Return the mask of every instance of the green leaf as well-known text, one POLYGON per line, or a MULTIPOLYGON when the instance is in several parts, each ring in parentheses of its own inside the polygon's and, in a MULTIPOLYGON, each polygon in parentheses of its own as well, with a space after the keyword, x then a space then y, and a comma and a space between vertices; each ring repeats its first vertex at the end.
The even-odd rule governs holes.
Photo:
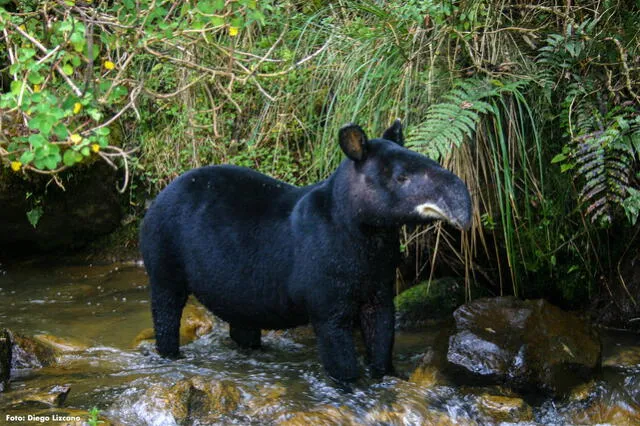
POLYGON ((73 166, 76 162, 76 152, 72 150, 66 150, 63 156, 63 163, 67 166, 73 166))
POLYGON ((212 26, 215 27, 223 26, 225 23, 224 18, 217 16, 213 16, 210 21, 212 26))
POLYGON ((17 80, 13 80, 10 85, 10 87, 11 93, 15 95, 15 96, 19 96, 20 93, 22 89, 23 85, 22 81, 17 80))
POLYGON ((107 127, 100 127, 102 128, 95 129, 94 132, 96 135, 101 136, 106 136, 110 134, 110 129, 107 127))
POLYGON ((44 160, 44 166, 50 170, 55 170, 60 160, 60 156, 61 155, 57 154, 55 155, 51 155, 47 157, 44 160))
POLYGON ((26 213, 29 222, 35 229, 40 219, 41 218, 43 213, 43 208, 40 206, 35 207, 26 213))
POLYGON ((567 158, 567 156, 563 153, 559 153, 561 154, 557 154, 551 161, 552 164, 558 163, 566 160, 567 158))
POLYGON ((88 157, 89 156, 91 152, 89 147, 87 146, 86 146, 81 149, 81 154, 86 157, 88 157))
POLYGON ((45 79, 43 76, 37 73, 31 72, 28 76, 28 81, 32 84, 41 84, 45 79))
POLYGON ((29 59, 36 55, 36 50, 32 48, 20 48, 18 51, 18 59, 20 62, 24 62, 29 59))
POLYGON ((65 74, 69 76, 73 74, 73 68, 71 64, 67 63, 64 65, 63 65, 62 69, 65 74))
POLYGON ((21 156, 19 160, 21 163, 26 164, 30 163, 35 157, 35 153, 32 151, 25 151, 21 156))
POLYGON ((66 127, 63 123, 60 123, 53 128, 54 133, 59 140, 65 140, 67 137, 69 133, 66 127))
POLYGON ((45 146, 48 142, 48 141, 42 134, 38 133, 39 134, 33 134, 29 136, 28 140, 30 144, 33 148, 39 148, 45 146))
POLYGON ((86 43, 86 42, 85 38, 83 34, 77 31, 71 35, 70 40, 76 52, 82 52, 86 43))

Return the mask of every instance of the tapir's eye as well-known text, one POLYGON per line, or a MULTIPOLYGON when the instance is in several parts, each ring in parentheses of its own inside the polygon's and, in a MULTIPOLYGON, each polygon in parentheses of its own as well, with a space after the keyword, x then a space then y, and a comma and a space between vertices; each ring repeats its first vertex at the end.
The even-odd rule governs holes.
POLYGON ((395 176, 395 180, 399 183, 403 183, 410 179, 409 178, 408 175, 404 174, 399 174, 395 176))

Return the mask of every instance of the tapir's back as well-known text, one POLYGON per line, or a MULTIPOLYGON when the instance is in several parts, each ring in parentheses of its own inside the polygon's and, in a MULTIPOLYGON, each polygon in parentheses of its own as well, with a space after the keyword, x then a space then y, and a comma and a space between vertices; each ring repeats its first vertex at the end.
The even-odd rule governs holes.
POLYGON ((195 169, 179 177, 160 193, 146 214, 141 232, 141 250, 153 284, 155 274, 163 275, 163 282, 168 274, 183 281, 172 285, 183 286, 223 319, 238 321, 244 312, 251 315, 252 319, 273 317, 272 312, 257 312, 267 307, 288 309, 283 280, 289 273, 293 251, 290 235, 290 215, 299 199, 307 192, 307 188, 297 188, 249 169, 224 165, 195 169))

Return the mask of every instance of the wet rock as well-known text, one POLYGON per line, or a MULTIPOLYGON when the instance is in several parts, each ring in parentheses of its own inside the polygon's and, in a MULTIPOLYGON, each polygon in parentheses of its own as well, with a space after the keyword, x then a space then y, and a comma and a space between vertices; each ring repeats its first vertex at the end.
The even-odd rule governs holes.
MULTIPOLYGON (((190 297, 183 311, 180 328, 180 345, 185 345, 192 342, 201 337, 211 332, 215 324, 215 319, 209 311, 192 297, 190 297)), ((146 341, 150 341, 155 339, 155 334, 153 328, 148 328, 141 331, 136 337, 133 342, 133 347, 137 347, 142 343, 146 341)))
POLYGON ((571 390, 567 399, 572 402, 582 402, 587 401, 595 395, 597 391, 597 384, 594 380, 578 385, 571 390))
POLYGON ((433 366, 429 365, 423 365, 417 367, 411 375, 409 381, 418 385, 425 388, 430 388, 438 385, 442 383, 443 379, 441 374, 439 370, 433 366))
POLYGON ((249 413, 252 418, 258 418, 265 422, 268 420, 272 421, 274 416, 283 409, 283 405, 282 401, 287 393, 287 389, 279 383, 271 386, 260 389, 257 392, 247 403, 247 408, 249 413))
POLYGON ((4 391, 8 385, 10 378, 12 359, 12 346, 13 346, 11 333, 6 329, 0 330, 0 392, 4 391))
POLYGON ((156 386, 148 390, 147 394, 151 399, 155 408, 164 411, 168 411, 177 424, 191 424, 196 419, 205 423, 218 421, 220 416, 228 414, 236 410, 241 402, 241 394, 236 385, 228 381, 219 381, 213 382, 200 377, 194 377, 177 382, 174 386, 167 388, 156 386))
POLYGON ((62 385, 58 385, 46 390, 40 390, 24 392, 14 395, 15 398, 10 405, 16 406, 23 405, 47 407, 61 407, 64 403, 71 390, 70 386, 62 385))
POLYGON ((640 346, 635 346, 631 347, 625 347, 620 349, 620 350, 604 359, 602 365, 607 367, 624 369, 640 367, 640 346))
POLYGON ((443 358, 437 351, 430 347, 422 356, 420 359, 417 367, 411 374, 408 381, 414 383, 417 385, 424 388, 429 388, 440 385, 447 385, 447 378, 442 374, 443 368, 443 358))
POLYGON ((478 403, 479 411, 488 417, 493 419, 495 423, 508 422, 527 422, 533 420, 533 415, 532 408, 521 398, 487 394, 483 394, 478 399, 478 403))
POLYGON ((451 314, 457 307, 464 303, 465 299, 463 284, 452 278, 443 278, 427 282, 423 282, 404 291, 394 298, 394 303, 396 308, 397 322, 399 328, 412 328, 428 320, 440 319, 451 314))
POLYGON ((68 352, 78 352, 83 351, 89 348, 89 346, 77 340, 50 335, 40 334, 33 337, 34 340, 52 348, 55 351, 63 353, 68 352))
POLYGON ((13 334, 14 342, 12 356, 12 368, 16 369, 27 368, 39 368, 54 365, 57 361, 58 351, 52 347, 35 339, 17 334, 13 334))
POLYGON ((447 360, 459 377, 484 382, 501 383, 523 391, 541 391, 553 394, 563 394, 578 383, 589 379, 594 370, 599 368, 601 360, 601 345, 598 334, 591 325, 574 314, 563 311, 543 300, 520 301, 510 296, 490 299, 479 299, 463 306, 455 311, 456 332, 449 338, 447 360))
POLYGON ((310 411, 302 411, 284 414, 275 423, 280 426, 305 426, 309 425, 328 426, 341 426, 358 425, 359 423, 355 421, 353 413, 348 408, 344 407, 337 408, 332 406, 323 406, 310 411))
POLYGON ((612 404, 611 401, 605 401, 601 400, 596 403, 591 405, 585 409, 579 409, 575 411, 571 417, 570 424, 592 425, 595 424, 618 425, 636 425, 640 424, 640 406, 633 404, 629 404, 619 401, 612 404))
MULTIPOLYGON (((452 419, 447 413, 425 409, 419 410, 414 410, 409 407, 395 406, 391 409, 387 410, 372 410, 367 414, 365 424, 370 425, 399 426, 411 425, 448 426, 467 424, 471 425, 475 422, 467 421, 461 421, 452 419)), ((359 425, 363 423, 356 423, 359 425)))

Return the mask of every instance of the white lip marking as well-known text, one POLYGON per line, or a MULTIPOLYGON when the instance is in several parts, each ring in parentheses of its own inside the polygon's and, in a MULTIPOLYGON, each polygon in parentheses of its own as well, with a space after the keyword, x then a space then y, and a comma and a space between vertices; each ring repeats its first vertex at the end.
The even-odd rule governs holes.
POLYGON ((439 207, 432 203, 427 202, 419 205, 415 207, 415 211, 421 216, 425 218, 431 218, 444 220, 448 220, 447 216, 439 207))

